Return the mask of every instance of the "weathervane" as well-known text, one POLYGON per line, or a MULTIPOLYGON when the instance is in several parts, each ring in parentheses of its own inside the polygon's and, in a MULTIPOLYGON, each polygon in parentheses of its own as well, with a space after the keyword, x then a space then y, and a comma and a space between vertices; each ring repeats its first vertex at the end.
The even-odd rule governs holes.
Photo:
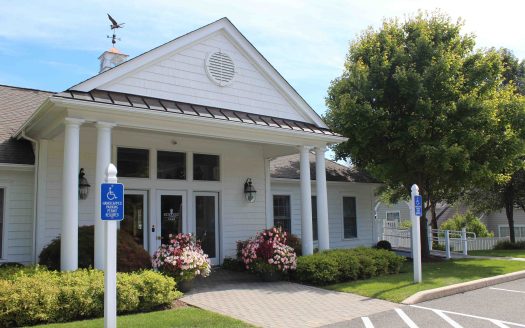
POLYGON ((108 17, 111 22, 111 23, 110 27, 113 32, 113 35, 111 36, 108 35, 107 38, 111 38, 113 46, 115 45, 117 40, 120 41, 121 41, 121 39, 116 37, 116 32, 115 30, 119 28, 123 28, 123 25, 126 23, 117 23, 117 22, 111 15, 107 14, 108 17))

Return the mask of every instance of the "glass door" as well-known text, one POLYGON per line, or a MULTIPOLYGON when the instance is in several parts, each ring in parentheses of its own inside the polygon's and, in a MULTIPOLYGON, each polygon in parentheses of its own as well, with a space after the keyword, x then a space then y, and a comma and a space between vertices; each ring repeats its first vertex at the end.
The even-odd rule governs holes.
POLYGON ((124 211, 125 215, 124 220, 120 221, 120 230, 125 232, 132 236, 135 241, 147 250, 147 222, 147 216, 148 210, 147 206, 148 192, 143 190, 126 190, 124 200, 124 211))
POLYGON ((200 240, 203 250, 210 258, 212 265, 219 265, 219 232, 218 199, 218 193, 208 192, 198 192, 194 194, 194 206, 196 239, 200 240))
POLYGON ((158 247, 162 244, 168 243, 170 237, 183 232, 184 227, 185 215, 184 207, 185 201, 185 194, 181 192, 161 191, 158 195, 158 207, 159 211, 158 216, 157 225, 152 227, 152 232, 154 232, 156 237, 158 247))

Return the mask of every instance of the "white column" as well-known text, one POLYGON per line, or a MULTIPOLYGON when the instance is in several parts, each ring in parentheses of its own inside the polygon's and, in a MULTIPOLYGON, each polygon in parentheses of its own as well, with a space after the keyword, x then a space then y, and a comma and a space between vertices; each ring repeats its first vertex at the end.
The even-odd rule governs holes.
POLYGON ((271 159, 267 158, 269 159, 265 159, 265 208, 266 224, 266 228, 270 228, 274 225, 273 216, 273 198, 271 190, 271 178, 270 165, 271 159))
POLYGON ((305 146, 300 146, 300 171, 301 193, 301 217, 302 223, 301 230, 302 234, 301 238, 302 244, 302 255, 309 255, 313 254, 313 239, 312 218, 311 195, 311 181, 310 172, 309 151, 311 147, 305 146))
POLYGON ((94 231, 94 267, 103 271, 104 267, 105 234, 104 232, 105 226, 100 217, 100 184, 105 181, 106 172, 105 172, 111 160, 111 129, 115 124, 104 122, 96 122, 97 134, 96 168, 95 187, 94 231))
POLYGON ((65 123, 64 154, 62 192, 62 200, 63 207, 62 214, 61 237, 61 271, 72 271, 78 269, 78 185, 79 163, 79 134, 80 126, 84 121, 80 119, 66 118, 65 123))
POLYGON ((326 178, 325 159, 325 148, 315 148, 316 156, 316 173, 317 203, 318 236, 319 250, 321 251, 329 249, 329 226, 328 215, 327 192, 326 178))

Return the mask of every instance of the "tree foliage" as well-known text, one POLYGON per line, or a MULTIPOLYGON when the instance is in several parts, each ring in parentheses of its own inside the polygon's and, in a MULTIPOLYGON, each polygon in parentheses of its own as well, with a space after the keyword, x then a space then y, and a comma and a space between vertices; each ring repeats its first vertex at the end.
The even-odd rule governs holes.
POLYGON ((385 184, 394 198, 407 198, 413 182, 418 184, 425 203, 424 214, 422 218, 422 234, 426 232, 426 212, 442 201, 453 202, 473 185, 487 185, 497 181, 506 181, 511 178, 504 168, 518 165, 517 154, 523 153, 524 146, 525 118, 524 100, 516 92, 515 82, 505 83, 505 67, 502 54, 494 49, 475 50, 475 36, 462 33, 463 21, 452 22, 450 17, 439 11, 431 13, 420 13, 403 21, 387 18, 379 30, 367 29, 350 46, 343 74, 332 82, 328 91, 326 120, 331 128, 347 137, 348 141, 334 147, 337 158, 350 158, 355 165, 366 170, 385 184))
POLYGON ((489 232, 485 224, 476 216, 472 212, 468 212, 464 214, 457 214, 448 220, 442 223, 440 227, 441 230, 461 231, 463 227, 466 228, 467 232, 474 232, 476 235, 476 237, 493 237, 493 233, 489 232))

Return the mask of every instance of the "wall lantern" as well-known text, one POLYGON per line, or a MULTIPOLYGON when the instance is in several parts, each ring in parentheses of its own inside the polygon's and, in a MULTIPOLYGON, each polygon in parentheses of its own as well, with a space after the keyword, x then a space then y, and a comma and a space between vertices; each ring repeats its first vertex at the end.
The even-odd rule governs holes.
POLYGON ((81 167, 79 174, 79 199, 84 200, 88 197, 90 185, 85 177, 84 169, 82 168, 81 167))
POLYGON ((244 191, 245 197, 248 202, 252 203, 255 201, 256 195, 256 191, 253 186, 251 178, 247 178, 244 185, 244 191))

